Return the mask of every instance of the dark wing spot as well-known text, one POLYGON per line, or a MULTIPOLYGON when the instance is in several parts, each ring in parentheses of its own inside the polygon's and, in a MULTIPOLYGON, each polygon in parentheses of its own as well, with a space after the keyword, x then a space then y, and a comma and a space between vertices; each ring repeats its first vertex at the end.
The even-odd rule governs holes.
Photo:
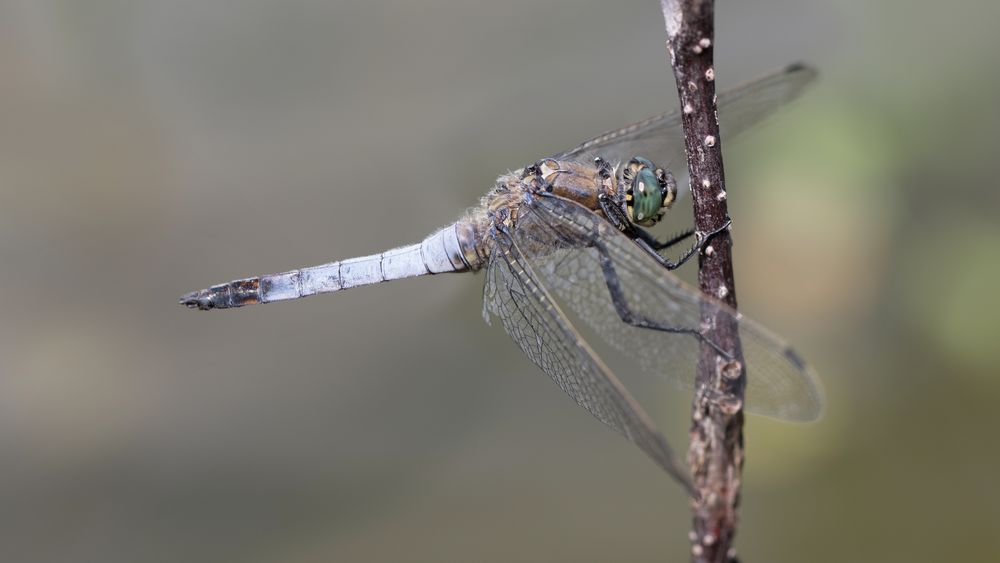
POLYGON ((795 367, 801 371, 807 371, 807 366, 805 361, 795 350, 790 347, 786 347, 784 351, 785 356, 795 367))

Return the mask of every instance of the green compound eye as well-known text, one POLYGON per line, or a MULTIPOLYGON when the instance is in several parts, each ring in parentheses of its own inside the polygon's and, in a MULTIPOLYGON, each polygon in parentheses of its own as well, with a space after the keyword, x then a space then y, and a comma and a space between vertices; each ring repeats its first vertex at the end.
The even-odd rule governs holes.
POLYGON ((671 206, 676 196, 676 184, 670 172, 664 169, 656 168, 650 160, 638 156, 631 159, 623 170, 622 180, 626 191, 626 204, 630 219, 635 224, 645 227, 650 227, 660 220, 667 208, 671 206))
POLYGON ((660 209, 663 204, 663 192, 654 172, 651 168, 643 168, 637 171, 632 184, 633 197, 632 202, 632 221, 642 226, 651 226, 658 221, 660 209))

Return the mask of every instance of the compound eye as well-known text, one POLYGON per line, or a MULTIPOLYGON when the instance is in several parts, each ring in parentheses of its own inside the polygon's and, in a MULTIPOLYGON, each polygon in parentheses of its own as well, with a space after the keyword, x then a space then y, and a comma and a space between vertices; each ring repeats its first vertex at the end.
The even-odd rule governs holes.
POLYGON ((631 170, 636 173, 640 170, 646 168, 652 170, 654 167, 653 163, 647 159, 639 156, 635 156, 629 161, 628 165, 631 170))
POLYGON ((633 222, 642 226, 652 226, 658 219, 660 209, 663 204, 664 192, 653 170, 644 167, 638 170, 633 180, 632 189, 631 213, 633 222))

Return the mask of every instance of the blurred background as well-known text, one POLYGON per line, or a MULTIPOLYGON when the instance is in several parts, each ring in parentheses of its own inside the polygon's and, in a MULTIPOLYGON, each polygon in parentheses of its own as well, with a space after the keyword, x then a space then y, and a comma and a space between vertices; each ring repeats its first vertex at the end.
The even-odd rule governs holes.
MULTIPOLYGON (((436 276, 277 305, 208 314, 189 312, 175 303, 179 294, 218 282, 365 254, 417 240, 474 204, 498 174, 677 104, 658 3, 558 0, 491 3, 280 0, 0 0, 0 561, 683 561, 688 558, 689 511, 682 491, 635 448, 571 403, 480 312, 482 276, 436 276)), ((818 66, 822 80, 797 104, 725 150, 741 307, 793 340, 820 373, 828 392, 826 417, 814 424, 791 425, 751 416, 745 429, 748 455, 738 548, 746 561, 925 561, 993 559, 1000 516, 997 425, 1000 247, 996 177, 998 5, 990 1, 939 2, 719 1, 716 60, 722 90, 799 59, 818 66)), ((681 451, 686 447, 690 394, 625 372, 622 376, 681 451)), ((671 214, 667 230, 691 224, 688 211, 671 214)))

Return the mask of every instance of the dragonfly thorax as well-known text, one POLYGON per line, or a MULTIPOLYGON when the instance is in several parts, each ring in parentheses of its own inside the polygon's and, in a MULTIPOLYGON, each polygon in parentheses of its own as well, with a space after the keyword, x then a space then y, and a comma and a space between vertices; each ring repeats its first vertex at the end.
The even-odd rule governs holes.
POLYGON ((574 201, 592 210, 598 210, 600 194, 614 195, 617 190, 615 179, 612 174, 592 164, 554 159, 545 159, 525 169, 525 179, 529 181, 523 183, 527 190, 540 189, 557 196, 574 201), (539 182, 530 181, 533 178, 539 182))
POLYGON ((636 224, 645 227, 650 227, 659 221, 675 200, 677 195, 676 181, 673 176, 668 170, 654 166, 652 162, 644 158, 636 156, 630 160, 622 170, 622 186, 624 190, 626 210, 631 221, 636 224))

